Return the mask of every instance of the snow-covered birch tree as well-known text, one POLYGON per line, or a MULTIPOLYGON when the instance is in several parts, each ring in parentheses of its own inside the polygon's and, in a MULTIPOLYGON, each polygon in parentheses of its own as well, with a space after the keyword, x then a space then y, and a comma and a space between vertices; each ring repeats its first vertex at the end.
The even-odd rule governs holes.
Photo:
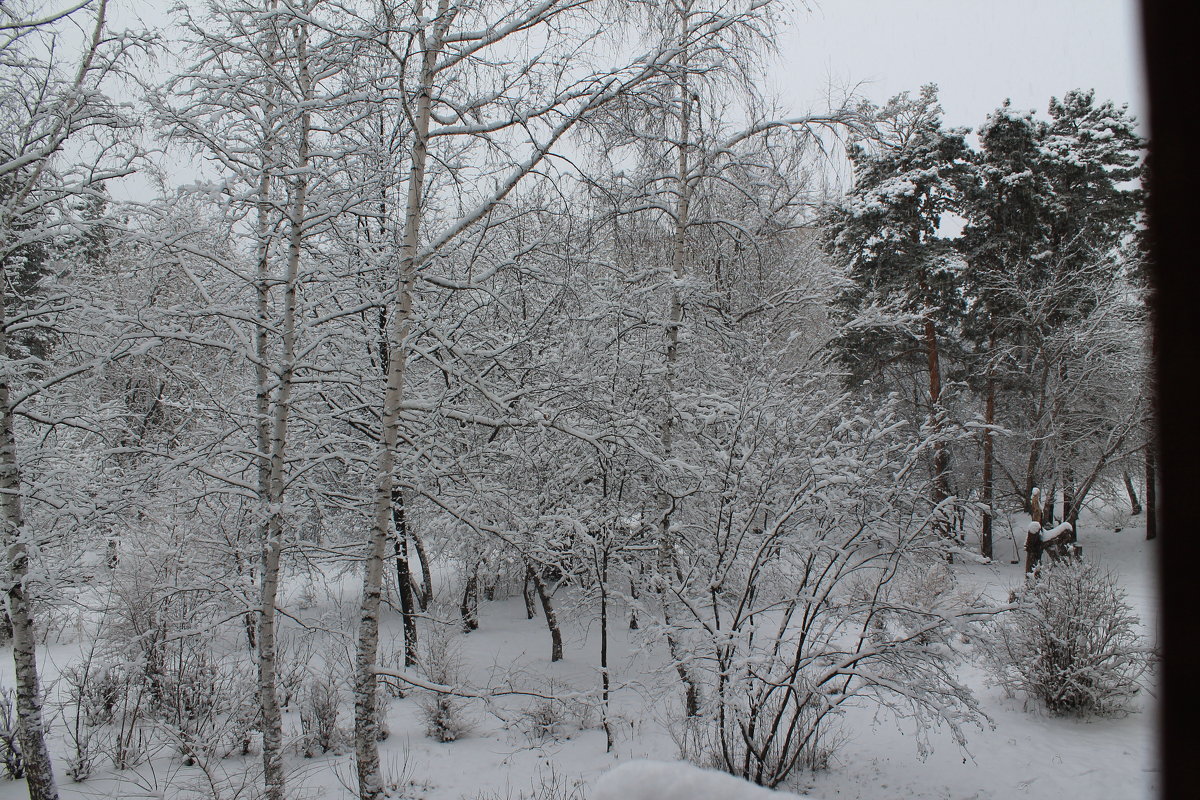
POLYGON ((638 515, 655 521, 655 557, 653 572, 663 624, 661 629, 683 688, 686 715, 698 714, 702 699, 674 630, 676 575, 687 573, 676 562, 681 515, 698 478, 686 432, 690 407, 721 372, 720 357, 731 330, 763 309, 804 304, 803 291, 785 279, 755 301, 747 283, 764 244, 792 236, 804 212, 815 200, 804 183, 808 150, 824 134, 838 134, 857 119, 846 107, 816 114, 771 116, 749 88, 761 53, 771 47, 775 7, 766 1, 741 4, 674 2, 643 6, 652 41, 673 49, 672 60, 652 87, 624 99, 595 127, 606 165, 592 179, 598 195, 611 201, 614 232, 637 218, 648 220, 640 235, 643 257, 631 265, 631 280, 652 282, 659 307, 637 310, 661 336, 653 346, 656 385, 650 390, 655 420, 655 498, 638 515), (798 172, 792 181, 779 179, 790 168, 798 172))
MULTIPOLYGON (((215 180, 196 185, 201 194, 221 193, 237 243, 232 254, 209 254, 227 278, 205 290, 211 298, 207 312, 223 319, 231 335, 230 344, 252 375, 253 411, 248 428, 254 435, 235 445, 241 430, 227 430, 234 458, 220 479, 255 503, 258 558, 253 640, 257 652, 266 796, 284 797, 283 730, 277 687, 277 628, 281 568, 297 524, 295 480, 323 461, 343 457, 326 435, 306 436, 307 447, 297 447, 296 426, 318 433, 330 429, 323 401, 305 405, 296 390, 303 385, 305 399, 316 396, 329 371, 316 364, 339 313, 326 314, 326 298, 339 292, 314 263, 321 258, 316 243, 343 207, 354 207, 358 194, 338 181, 341 144, 329 122, 336 110, 351 102, 338 78, 344 69, 345 40, 335 31, 342 19, 341 10, 321 1, 290 6, 269 0, 256 7, 216 9, 199 18, 185 17, 195 60, 170 83, 155 102, 163 129, 172 145, 199 153, 213 167, 215 180)), ((165 250, 187 246, 186 236, 165 246, 165 250)))
POLYGON ((146 40, 108 30, 108 1, 71 3, 49 12, 20 2, 0 8, 0 262, 4 270, 0 304, 0 484, 3 510, 6 612, 12 628, 19 733, 31 799, 50 800, 58 796, 46 740, 28 577, 30 558, 45 533, 32 529, 27 505, 36 494, 22 471, 37 430, 63 425, 88 426, 69 411, 40 413, 38 399, 59 385, 83 375, 122 352, 128 342, 109 342, 110 352, 56 358, 48 344, 62 318, 81 306, 68 290, 49 286, 48 249, 69 228, 73 219, 67 204, 71 198, 102 194, 103 181, 131 173, 132 149, 122 143, 121 132, 133 126, 126 114, 103 94, 111 78, 123 68, 127 54, 146 40), (86 32, 77 49, 63 43, 66 29, 76 23, 86 32), (29 346, 41 333, 45 346, 29 346))

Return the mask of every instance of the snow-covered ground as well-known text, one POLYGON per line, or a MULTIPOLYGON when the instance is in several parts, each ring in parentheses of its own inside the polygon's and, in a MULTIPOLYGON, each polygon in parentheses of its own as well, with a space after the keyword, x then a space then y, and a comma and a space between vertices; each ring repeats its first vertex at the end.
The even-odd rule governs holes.
MULTIPOLYGON (((673 675, 658 669, 664 654, 629 632, 620 614, 612 627, 613 751, 608 753, 595 705, 586 701, 598 691, 598 624, 589 624, 595 609, 573 610, 568 596, 557 597, 565 627, 566 660, 551 665, 549 639, 542 616, 527 620, 519 593, 482 605, 480 630, 451 640, 462 666, 460 680, 477 687, 550 688, 564 699, 550 710, 527 698, 503 697, 489 703, 466 701, 471 731, 459 741, 439 744, 427 738, 415 696, 391 701, 388 720, 392 735, 382 744, 383 764, 405 798, 488 800, 553 797, 565 800, 667 800, 663 780, 697 781, 723 798, 742 797, 727 784, 723 790, 703 781, 704 773, 675 771, 662 765, 629 766, 601 782, 604 772, 645 759, 670 762, 679 758, 670 723, 679 692, 673 675), (553 795, 534 793, 549 784, 558 789, 553 795)), ((866 706, 849 709, 843 724, 845 739, 827 771, 801 774, 788 790, 814 798, 997 798, 1131 800, 1156 796, 1158 777, 1154 743, 1154 699, 1142 692, 1137 711, 1125 717, 1084 720, 1052 718, 1020 697, 1006 697, 976 665, 966 665, 963 677, 976 693, 995 726, 971 730, 966 751, 955 744, 948 731, 932 731, 929 756, 919 758, 912 724, 866 706)), ((1156 640, 1155 544, 1145 542, 1141 520, 1088 514, 1079 531, 1086 556, 1117 570, 1149 639, 1156 640)), ((87 782, 74 784, 59 771, 63 798, 130 797, 211 797, 204 774, 164 756, 132 772, 116 774, 103 764, 87 782)), ((311 759, 289 757, 293 798, 353 798, 353 769, 348 752, 311 759)), ((994 564, 955 564, 958 580, 999 600, 1023 578, 1007 529, 1000 527, 994 564)), ((232 777, 220 796, 250 798, 251 792, 235 793, 241 772, 257 770, 258 759, 219 761, 220 772, 232 777)), ((45 674, 52 687, 57 669, 78 656, 78 644, 61 644, 45 648, 45 674)), ((346 605, 329 613, 348 620, 356 583, 349 577, 330 583, 331 596, 344 593, 346 605)), ((0 800, 24 797, 24 783, 0 781, 0 800)), ((398 642, 398 619, 391 615, 382 640, 398 642)), ((11 687, 11 661, 6 653, 1 679, 11 687)), ((457 631, 457 618, 448 606, 444 612, 449 628, 457 631)), ((678 797, 707 798, 698 787, 678 797)), ((349 727, 349 704, 344 705, 342 723, 349 727)), ((771 796, 755 788, 746 798, 771 796)), ((1020 539, 1023 522, 1012 520, 1020 539)))

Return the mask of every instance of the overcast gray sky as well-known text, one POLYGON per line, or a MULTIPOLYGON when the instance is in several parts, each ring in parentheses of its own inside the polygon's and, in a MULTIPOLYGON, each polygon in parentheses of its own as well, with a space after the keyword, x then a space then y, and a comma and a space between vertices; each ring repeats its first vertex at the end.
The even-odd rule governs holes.
POLYGON ((797 111, 821 107, 827 87, 859 84, 859 92, 878 104, 903 90, 916 91, 923 83, 936 82, 948 125, 976 127, 1008 96, 1017 108, 1045 112, 1049 99, 1075 88, 1095 88, 1099 98, 1124 103, 1142 120, 1146 111, 1141 62, 1138 0, 819 0, 804 10, 801 2, 779 37, 780 53, 770 75, 769 89, 797 111))
MULTIPOLYGON (((821 107, 828 87, 861 84, 859 91, 878 103, 905 89, 915 91, 924 83, 937 82, 948 124, 975 127, 1008 96, 1018 108, 1044 111, 1049 99, 1074 88, 1095 88, 1101 98, 1128 103, 1140 119, 1146 112, 1142 82, 1137 0, 791 0, 792 7, 781 27, 778 54, 767 87, 796 112, 821 107)), ((162 25, 174 0, 120 0, 121 15, 127 22, 132 11, 151 25, 162 25)))
MULTIPOLYGON (((937 82, 948 124, 975 126, 1008 96, 1018 108, 1044 111, 1049 99, 1074 88, 1095 88, 1101 98, 1127 102, 1140 119, 1145 111, 1141 64, 1137 0, 795 0, 781 27, 778 52, 767 87, 796 112, 822 106, 830 83, 838 87, 860 84, 858 91, 878 103, 905 89, 915 92, 923 83, 937 82)), ((124 23, 136 14, 152 26, 162 25, 174 0, 121 0, 118 13, 124 23)))

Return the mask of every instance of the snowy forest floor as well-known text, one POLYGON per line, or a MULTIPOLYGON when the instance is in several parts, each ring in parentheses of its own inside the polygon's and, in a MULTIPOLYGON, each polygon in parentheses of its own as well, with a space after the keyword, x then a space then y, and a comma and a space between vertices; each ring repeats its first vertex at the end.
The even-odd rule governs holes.
MULTIPOLYGON (((452 606, 442 606, 463 684, 538 688, 566 698, 550 709, 542 701, 505 697, 490 702, 462 701, 470 729, 459 741, 438 744, 426 736, 417 697, 391 699, 388 716, 391 735, 381 746, 385 770, 400 788, 399 797, 433 800, 513 800, 545 797, 534 790, 551 783, 558 787, 555 800, 583 800, 602 772, 638 757, 670 761, 679 757, 670 721, 678 718, 679 688, 672 674, 661 668, 665 648, 652 647, 627 630, 625 613, 615 614, 611 634, 614 748, 607 754, 598 712, 579 696, 598 689, 598 628, 593 607, 580 612, 564 592, 555 597, 564 627, 566 660, 551 665, 549 639, 541 614, 529 620, 519 592, 480 605, 480 630, 461 636, 452 606)), ((1143 691, 1135 701, 1138 710, 1122 718, 1055 719, 1020 697, 1006 697, 977 665, 967 663, 962 677, 977 695, 995 728, 970 729, 965 752, 945 730, 929 733, 930 755, 920 759, 912 723, 873 707, 851 707, 841 724, 842 743, 827 770, 801 774, 789 790, 820 798, 915 798, 978 799, 1086 797, 1096 800, 1154 797, 1157 790, 1154 698, 1143 691)), ((1144 540, 1143 519, 1087 513, 1079 533, 1085 556, 1117 571, 1150 642, 1156 642, 1155 546, 1144 540)), ((180 767, 176 757, 161 755, 132 770, 114 772, 106 762, 84 783, 71 783, 57 762, 62 798, 213 798, 199 769, 180 767)), ((348 746, 312 760, 289 755, 291 798, 353 798, 353 767, 348 746)), ((1015 548, 1005 524, 997 532, 995 563, 954 565, 958 580, 1001 602, 1022 579, 1021 564, 1011 564, 1015 548)), ((330 630, 352 630, 357 578, 350 574, 329 580, 330 630)), ((258 771, 258 757, 217 760, 222 798, 253 798, 244 780, 258 771)), ((43 648, 45 681, 53 688, 58 671, 80 655, 80 642, 64 642, 43 648)), ((398 614, 390 613, 382 636, 385 651, 400 641, 398 614)), ((0 800, 25 796, 24 781, 0 781, 0 800)), ((11 687, 11 654, 6 652, 1 680, 11 687)), ((344 700, 339 723, 349 728, 351 707, 344 700)), ((67 752, 64 740, 53 737, 57 756, 67 752)), ((299 727, 297 712, 289 711, 287 724, 299 727)))

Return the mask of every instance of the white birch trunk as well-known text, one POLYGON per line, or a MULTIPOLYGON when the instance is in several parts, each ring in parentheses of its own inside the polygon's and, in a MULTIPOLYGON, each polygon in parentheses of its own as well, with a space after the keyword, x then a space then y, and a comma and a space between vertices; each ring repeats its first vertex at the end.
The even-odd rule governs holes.
MULTIPOLYGON (((679 134, 676 185, 677 198, 674 216, 673 249, 669 320, 665 333, 664 378, 663 394, 665 406, 660 435, 664 461, 672 459, 675 410, 672 396, 678 355, 679 331, 684 316, 680 286, 687 273, 686 262, 686 239, 689 220, 692 185, 689 162, 690 129, 693 101, 688 82, 688 59, 686 46, 689 8, 680 8, 681 40, 683 44, 679 58, 679 134)), ((670 591, 673 570, 674 536, 671 529, 671 516, 675 501, 665 485, 660 494, 659 538, 657 555, 658 581, 669 653, 685 689, 685 709, 688 717, 699 713, 699 691, 684 662, 679 644, 672 630, 670 591)))
POLYGON ((379 611, 381 600, 385 553, 393 515, 393 477, 398 439, 400 405, 404 396, 406 359, 405 344, 410 332, 415 275, 432 109, 432 95, 436 61, 442 46, 442 39, 452 19, 447 0, 440 0, 432 35, 421 34, 422 62, 413 133, 399 269, 396 285, 396 305, 389 334, 387 359, 388 369, 382 413, 381 444, 377 458, 373 519, 365 566, 356 657, 354 735, 360 799, 377 800, 384 795, 378 748, 379 725, 376 711, 379 611))
MULTIPOLYGON (((283 746, 282 719, 277 687, 276 626, 280 565, 283 546, 283 519, 286 488, 285 461, 288 442, 288 427, 296 366, 297 304, 299 269, 307 210, 310 116, 307 111, 301 114, 288 223, 288 247, 285 271, 280 363, 274 400, 270 407, 269 456, 266 465, 266 527, 262 550, 258 640, 259 696, 262 719, 265 797, 269 800, 285 800, 285 779, 282 757, 283 746)), ((296 55, 302 101, 309 101, 311 93, 311 78, 308 69, 306 31, 303 25, 296 28, 296 55)), ((259 267, 259 301, 264 323, 266 308, 262 308, 268 291, 266 239, 259 243, 264 248, 259 267)), ((265 383, 259 383, 259 411, 265 411, 265 383)), ((265 377, 265 361, 260 361, 259 375, 265 377)), ((267 425, 260 423, 260 442, 267 425)), ((261 188, 270 180, 264 171, 261 188)))
MULTIPOLYGON (((58 800, 58 792, 46 740, 43 701, 38 672, 36 638, 26 585, 28 570, 28 547, 22 499, 22 477, 16 439, 7 331, 8 321, 5 294, 8 290, 7 275, 0 275, 0 359, 5 363, 0 369, 0 519, 5 557, 5 603, 12 630, 18 736, 24 761, 27 788, 30 800, 58 800)), ((64 106, 56 110, 59 119, 37 144, 41 149, 27 150, 29 171, 12 189, 0 216, 0 249, 6 249, 10 212, 21 207, 41 183, 51 159, 83 125, 80 116, 90 94, 81 90, 95 65, 96 55, 105 41, 108 0, 100 0, 96 7, 94 21, 64 106)), ((21 167, 4 174, 5 179, 14 179, 21 167)))
MULTIPOLYGON (((0 377, 0 513, 2 517, 7 587, 5 599, 12 630, 18 735, 24 759, 28 792, 31 800, 57 800, 58 795, 49 753, 45 739, 41 688, 39 682, 35 632, 25 584, 28 568, 28 554, 21 491, 21 474, 15 438, 15 420, 11 402, 10 377, 6 370, 0 377)), ((0 358, 8 361, 7 320, 4 296, 6 286, 0 285, 0 358)))

